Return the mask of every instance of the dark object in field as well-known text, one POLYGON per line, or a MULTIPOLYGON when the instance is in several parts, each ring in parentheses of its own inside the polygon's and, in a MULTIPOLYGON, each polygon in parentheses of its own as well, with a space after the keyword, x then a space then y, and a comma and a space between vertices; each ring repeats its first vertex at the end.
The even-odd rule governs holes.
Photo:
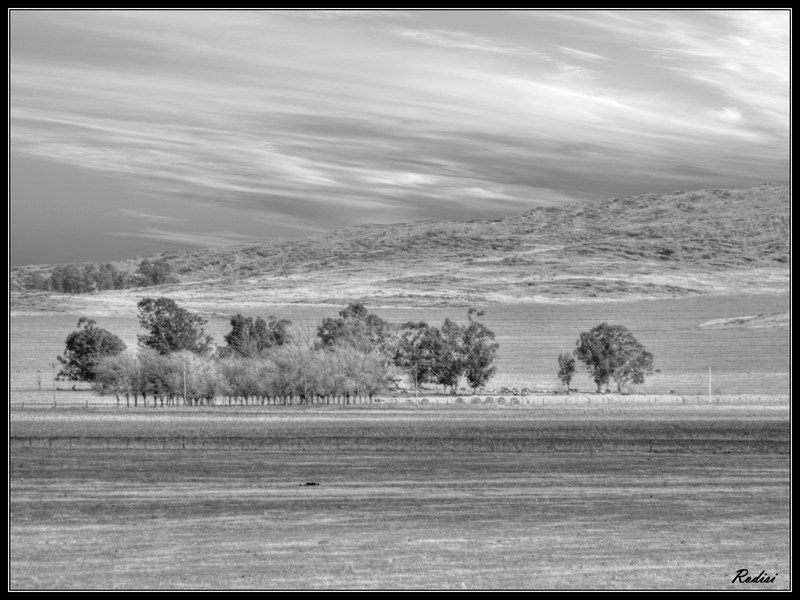
POLYGON ((301 486, 319 486, 319 483, 317 482, 306 482, 305 484, 301 484, 301 486))

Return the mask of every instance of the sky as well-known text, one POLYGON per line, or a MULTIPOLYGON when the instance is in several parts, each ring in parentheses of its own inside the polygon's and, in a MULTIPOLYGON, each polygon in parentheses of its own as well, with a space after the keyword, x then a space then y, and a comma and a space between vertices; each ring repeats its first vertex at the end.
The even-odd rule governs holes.
POLYGON ((352 224, 497 217, 537 207, 644 193, 789 182, 789 11, 372 11, 10 11, 10 16, 10 228, 12 265, 112 260, 162 251, 305 237, 352 224))

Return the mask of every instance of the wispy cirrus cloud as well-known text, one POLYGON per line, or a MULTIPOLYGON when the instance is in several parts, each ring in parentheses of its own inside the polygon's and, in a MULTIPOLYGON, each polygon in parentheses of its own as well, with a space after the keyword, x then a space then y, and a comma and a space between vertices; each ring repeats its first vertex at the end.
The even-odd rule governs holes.
POLYGON ((147 239, 174 244, 201 247, 217 247, 259 242, 259 239, 234 232, 193 233, 175 230, 167 230, 159 228, 147 228, 138 233, 122 232, 114 232, 107 234, 112 237, 132 237, 140 239, 147 239))
POLYGON ((608 58, 604 56, 595 53, 559 45, 559 50, 563 53, 575 58, 585 61, 595 62, 608 60, 608 58))
POLYGON ((525 46, 504 42, 500 40, 461 31, 436 29, 394 28, 388 31, 400 38, 414 42, 447 49, 475 51, 486 53, 539 58, 548 61, 555 61, 552 56, 525 46))
POLYGON ((173 222, 181 220, 179 218, 148 213, 131 209, 120 209, 119 213, 127 217, 131 217, 153 222, 173 222))

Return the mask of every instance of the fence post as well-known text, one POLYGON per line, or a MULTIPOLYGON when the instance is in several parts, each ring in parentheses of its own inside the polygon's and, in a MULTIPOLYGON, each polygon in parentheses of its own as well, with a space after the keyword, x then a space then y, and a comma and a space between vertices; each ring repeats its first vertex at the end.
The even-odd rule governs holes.
POLYGON ((52 386, 53 398, 53 407, 57 409, 56 392, 56 371, 55 373, 56 364, 54 363, 50 363, 53 373, 53 382, 52 386))

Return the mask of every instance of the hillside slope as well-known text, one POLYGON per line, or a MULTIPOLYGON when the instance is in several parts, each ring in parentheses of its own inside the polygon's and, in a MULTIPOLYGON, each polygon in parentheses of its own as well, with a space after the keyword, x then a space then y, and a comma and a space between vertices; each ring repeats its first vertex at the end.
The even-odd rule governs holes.
MULTIPOLYGON (((11 294, 14 309, 114 305, 145 294, 165 294, 205 306, 295 302, 337 303, 357 298, 375 304, 430 305, 536 301, 555 302, 611 301, 707 294, 740 294, 787 291, 788 287, 789 235, 789 189, 764 183, 756 188, 651 194, 537 209, 500 219, 463 222, 420 222, 404 224, 355 226, 297 241, 276 241, 260 244, 154 255, 167 260, 182 283, 158 288, 135 289, 68 297, 45 292, 11 294)), ((46 275, 50 266, 14 268, 12 281, 36 270, 46 275)), ((117 267, 133 270, 135 260, 116 262, 117 267)))

